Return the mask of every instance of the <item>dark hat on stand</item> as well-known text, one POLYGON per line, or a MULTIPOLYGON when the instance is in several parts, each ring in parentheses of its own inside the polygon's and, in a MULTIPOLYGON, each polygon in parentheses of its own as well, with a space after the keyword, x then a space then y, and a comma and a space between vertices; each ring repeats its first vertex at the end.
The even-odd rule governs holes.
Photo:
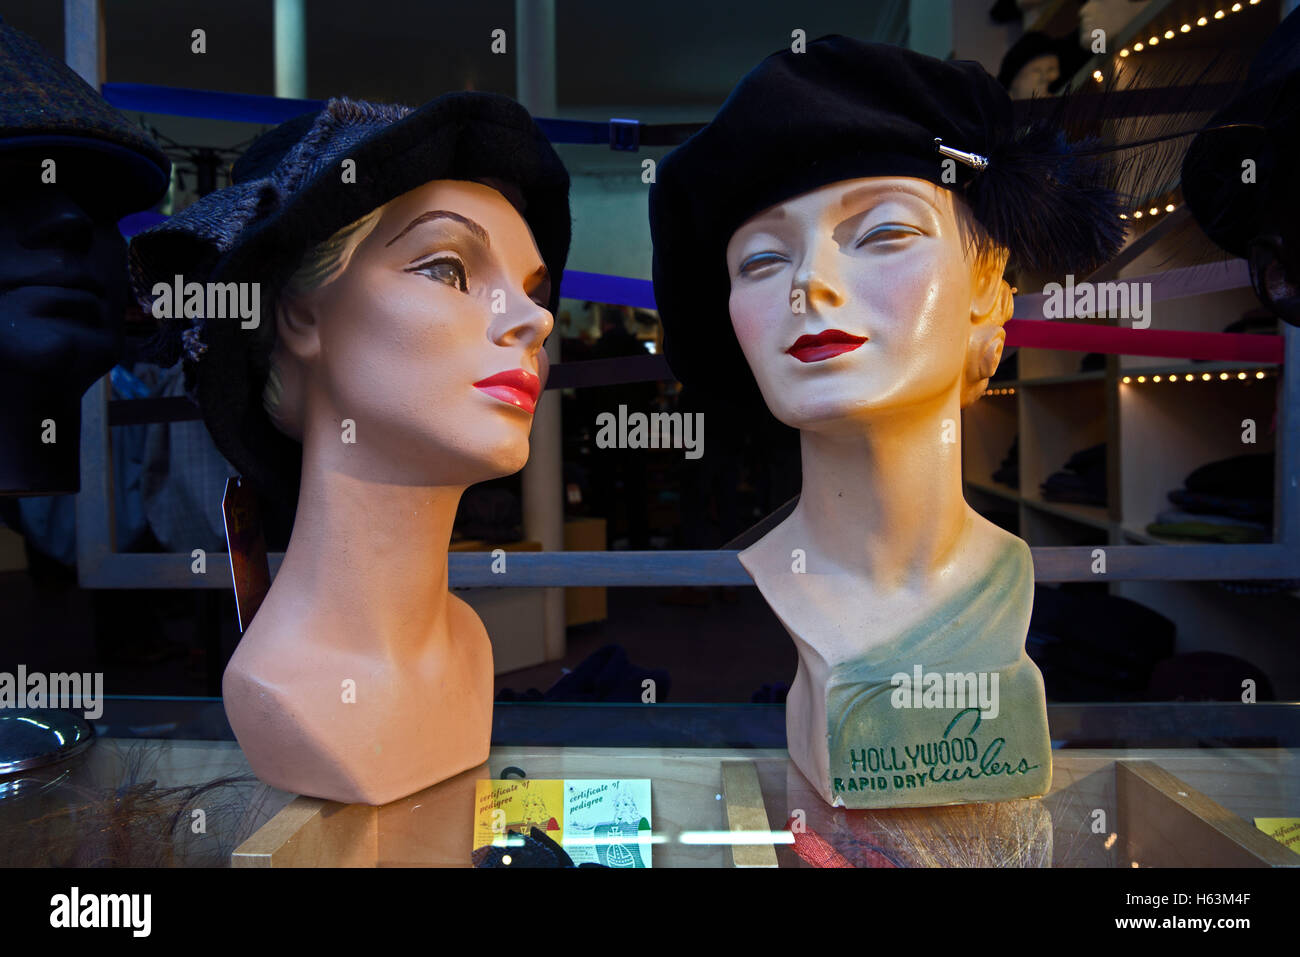
POLYGON ((1284 200, 1287 190, 1295 198, 1295 170, 1300 139, 1300 9, 1287 16, 1268 38, 1251 64, 1244 87, 1208 124, 1210 128, 1196 137, 1188 150, 1182 166, 1182 187, 1184 198, 1200 226, 1217 245, 1236 256, 1247 257, 1250 241, 1268 224, 1285 217, 1294 220, 1300 213, 1294 202, 1284 200), (1256 163, 1254 182, 1243 182, 1243 161, 1249 159, 1256 163))
POLYGON ((1008 94, 977 62, 946 62, 895 46, 830 35, 809 43, 803 54, 785 50, 767 57, 739 83, 713 120, 660 162, 649 199, 655 293, 665 332, 665 353, 676 376, 686 384, 751 380, 728 320, 729 279, 724 252, 732 233, 751 216, 790 198, 837 181, 872 176, 916 177, 951 190, 967 202, 975 220, 996 244, 1009 250, 1012 262, 1031 270, 1058 269, 1085 274, 1114 255, 1124 238, 1120 199, 1108 183, 1109 166, 1092 158, 1078 156, 1059 129, 1047 123, 1017 128, 1008 94))
POLYGON ((517 187, 524 204, 522 212, 552 279, 550 309, 555 310, 570 240, 569 179, 561 160, 525 108, 506 96, 477 92, 455 92, 438 97, 418 109, 343 99, 330 100, 320 113, 288 121, 255 141, 232 172, 233 185, 210 194, 159 226, 136 236, 129 251, 136 298, 150 311, 153 285, 181 275, 185 282, 260 282, 262 317, 257 329, 242 330, 239 320, 178 319, 167 321, 159 340, 159 360, 167 365, 184 355, 188 386, 199 404, 213 441, 231 464, 277 502, 295 501, 301 466, 301 446, 275 429, 261 404, 275 338, 274 300, 308 250, 378 207, 434 179, 500 180, 517 187), (355 161, 355 183, 342 181, 342 161, 355 161))
POLYGON ((152 206, 168 188, 171 164, 155 142, 109 103, 66 64, 46 54, 32 38, 0 21, 0 150, 35 149, 73 149, 95 157, 96 161, 83 165, 97 186, 97 203, 117 217, 152 206))

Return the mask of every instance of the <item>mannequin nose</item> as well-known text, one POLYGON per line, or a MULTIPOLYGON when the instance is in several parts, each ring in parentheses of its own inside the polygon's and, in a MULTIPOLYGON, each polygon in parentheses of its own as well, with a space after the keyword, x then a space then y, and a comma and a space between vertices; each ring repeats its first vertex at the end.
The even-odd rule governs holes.
POLYGON ((497 318, 492 331, 492 340, 500 345, 522 344, 530 355, 538 352, 553 328, 554 322, 550 311, 524 296, 520 305, 497 318))
POLYGON ((812 309, 819 305, 826 307, 837 307, 844 304, 844 297, 838 275, 830 261, 835 252, 824 245, 816 249, 810 250, 795 278, 795 289, 803 289, 807 302, 807 308, 812 309))

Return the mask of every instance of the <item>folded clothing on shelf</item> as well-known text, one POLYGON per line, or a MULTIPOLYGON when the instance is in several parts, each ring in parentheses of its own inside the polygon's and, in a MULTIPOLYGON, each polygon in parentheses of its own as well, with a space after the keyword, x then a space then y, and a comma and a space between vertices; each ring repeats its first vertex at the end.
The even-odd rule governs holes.
POLYGON ((1064 468, 1048 477, 1040 486, 1043 498, 1048 501, 1105 506, 1107 502, 1106 458, 1106 442, 1075 452, 1065 464, 1064 468))
POLYGON ((1139 695, 1147 688, 1155 663, 1173 653, 1177 628, 1171 620, 1139 603, 1122 597, 1037 585, 1026 650, 1042 672, 1048 697, 1060 701, 1086 701, 1127 700, 1139 695))
POLYGON ((1146 530, 1156 536, 1208 542, 1233 543, 1269 542, 1273 505, 1273 476, 1275 461, 1273 453, 1234 456, 1200 466, 1186 477, 1183 488, 1169 491, 1168 498, 1178 508, 1161 512, 1146 530))
POLYGON ((1176 509, 1166 509, 1157 514, 1156 520, 1146 526, 1147 532, 1158 537, 1231 544, 1267 542, 1271 537, 1271 528, 1265 523, 1213 513, 1200 514, 1176 509))

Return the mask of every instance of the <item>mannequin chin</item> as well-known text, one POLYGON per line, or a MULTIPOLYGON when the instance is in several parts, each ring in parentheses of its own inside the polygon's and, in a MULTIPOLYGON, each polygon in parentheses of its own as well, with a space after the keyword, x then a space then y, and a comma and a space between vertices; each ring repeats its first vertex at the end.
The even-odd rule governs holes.
POLYGON ((732 323, 742 350, 772 414, 801 433, 803 489, 794 513, 739 557, 799 648, 800 665, 786 705, 790 757, 827 802, 854 807, 889 807, 1005 800, 1047 793, 1051 766, 1042 678, 1023 650, 1034 589, 1028 546, 975 514, 961 495, 960 409, 979 397, 1000 360, 1012 293, 1002 276, 1007 254, 970 236, 966 214, 950 192, 924 181, 902 177, 872 177, 829 184, 757 214, 735 231, 727 247, 732 323), (970 676, 993 696, 968 703, 895 697, 897 674, 913 675, 950 671, 970 676), (951 766, 922 765, 917 746, 943 741, 948 758, 957 739, 965 750, 951 766))
POLYGON ((303 441, 303 476, 294 528, 281 570, 227 668, 223 682, 228 716, 255 773, 274 787, 344 802, 387 803, 482 763, 487 758, 491 721, 493 676, 491 649, 484 627, 470 607, 448 592, 446 551, 459 498, 469 484, 518 471, 527 459, 532 410, 547 374, 542 345, 551 328, 549 279, 526 222, 500 192, 479 183, 438 179, 390 201, 325 281, 284 293, 277 307, 276 380, 267 404, 278 427, 303 441))
MULTIPOLYGON (((111 214, 92 196, 54 183, 36 187, 47 151, 18 150, 0 155, 0 273, 0 453, 0 494, 60 494, 79 490, 79 429, 81 396, 92 383, 109 371, 122 351, 124 314, 127 297, 126 245, 111 214), (48 441, 50 421, 54 426, 53 441, 48 441)), ((75 155, 61 154, 57 159, 63 182, 77 182, 75 155)))

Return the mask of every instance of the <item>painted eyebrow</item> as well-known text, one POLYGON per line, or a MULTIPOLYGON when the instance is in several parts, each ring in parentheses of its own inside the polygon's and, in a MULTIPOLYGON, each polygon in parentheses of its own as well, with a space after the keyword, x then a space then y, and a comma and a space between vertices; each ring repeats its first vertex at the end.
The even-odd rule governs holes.
MULTIPOLYGON (((867 185, 846 193, 841 199, 838 208, 844 209, 864 198, 887 193, 898 193, 922 200, 936 212, 942 214, 942 211, 932 198, 920 190, 898 185, 883 186, 867 185)), ((768 222, 786 219, 786 211, 779 206, 755 219, 755 223, 760 229, 768 222)))
POLYGON ((413 229, 423 224, 442 219, 449 219, 466 227, 486 248, 490 248, 490 239, 485 229, 473 220, 451 211, 445 210, 433 210, 421 214, 413 219, 407 226, 385 245, 385 249, 392 245, 413 229))
POLYGON ((903 186, 894 185, 886 187, 869 185, 848 192, 841 198, 840 207, 847 207, 865 197, 883 193, 899 193, 919 199, 925 202, 937 212, 942 212, 932 197, 920 190, 903 186))

